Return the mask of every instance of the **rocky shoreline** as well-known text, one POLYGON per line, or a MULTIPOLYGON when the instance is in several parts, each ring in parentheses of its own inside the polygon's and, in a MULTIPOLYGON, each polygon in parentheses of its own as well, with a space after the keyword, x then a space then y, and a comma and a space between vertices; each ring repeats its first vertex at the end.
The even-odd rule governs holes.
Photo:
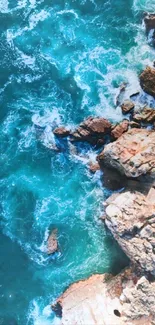
MULTIPOLYGON (((120 193, 114 194, 104 203, 105 207, 105 213, 102 218, 106 225, 130 260, 130 267, 117 276, 107 275, 93 275, 88 279, 72 284, 52 306, 57 316, 61 318, 61 324, 66 325, 115 325, 120 324, 137 325, 142 324, 151 325, 155 324, 155 188, 155 109, 151 107, 147 107, 141 100, 139 91, 132 95, 127 99, 123 100, 123 95, 126 91, 127 85, 120 85, 120 95, 117 100, 122 109, 122 113, 127 117, 121 123, 113 125, 106 119, 99 117, 90 117, 83 121, 76 130, 70 130, 61 125, 54 130, 55 137, 60 138, 68 138, 71 143, 80 142, 87 142, 97 148, 105 148, 98 154, 96 164, 89 163, 90 171, 94 173, 99 169, 110 168, 117 171, 118 178, 122 177, 138 182, 140 190, 136 191, 132 186, 120 193), (146 181, 148 185, 147 191, 145 188, 146 181)), ((139 77, 141 89, 151 96, 155 97, 155 67, 146 67, 139 77)), ((155 14, 149 14, 145 13, 144 20, 147 35, 153 29, 153 39, 155 39, 155 14)))

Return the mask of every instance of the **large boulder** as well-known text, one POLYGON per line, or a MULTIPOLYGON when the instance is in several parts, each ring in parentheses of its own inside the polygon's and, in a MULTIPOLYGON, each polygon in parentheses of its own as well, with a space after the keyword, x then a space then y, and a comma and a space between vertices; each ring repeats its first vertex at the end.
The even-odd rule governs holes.
POLYGON ((141 74, 140 77, 140 84, 143 90, 150 95, 154 97, 155 97, 155 68, 152 68, 148 66, 141 74))
POLYGON ((86 141, 90 143, 95 145, 98 144, 103 144, 104 142, 104 136, 108 134, 110 134, 111 128, 111 123, 106 119, 98 117, 90 117, 80 124, 80 125, 75 131, 72 135, 74 141, 86 141))
POLYGON ((144 277, 138 279, 136 274, 133 273, 131 269, 127 269, 117 276, 114 277, 108 274, 100 275, 99 274, 91 276, 89 279, 77 282, 70 286, 58 300, 52 305, 52 309, 56 312, 57 316, 61 317, 61 324, 66 325, 100 325, 98 324, 107 325, 142 325, 140 324, 151 325, 155 318, 155 284, 150 284, 148 280, 144 277))
POLYGON ((134 113, 133 118, 133 120, 137 122, 138 123, 151 123, 155 122, 155 109, 149 107, 145 107, 139 111, 134 113))
POLYGON ((139 192, 133 192, 135 193, 128 192, 117 194, 112 195, 105 203, 106 207, 105 213, 106 211, 105 221, 107 226, 112 233, 114 237, 117 241, 126 254, 130 259, 134 265, 141 273, 150 275, 154 277, 155 275, 155 189, 152 188, 147 195, 145 195, 139 192))
POLYGON ((112 143, 106 145, 103 151, 98 155, 98 160, 101 166, 103 165, 117 169, 120 173, 124 174, 128 177, 135 178, 145 174, 149 175, 153 180, 155 177, 155 131, 144 129, 136 129, 134 128, 123 134, 119 139, 112 143))

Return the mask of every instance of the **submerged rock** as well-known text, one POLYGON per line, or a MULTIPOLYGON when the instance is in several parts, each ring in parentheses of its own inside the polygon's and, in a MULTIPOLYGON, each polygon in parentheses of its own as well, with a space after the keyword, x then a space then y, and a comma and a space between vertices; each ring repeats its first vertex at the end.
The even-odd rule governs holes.
POLYGON ((151 29, 155 29, 155 15, 154 13, 150 14, 151 13, 145 13, 144 17, 144 21, 146 28, 147 34, 151 29))
POLYGON ((140 77, 140 84, 143 90, 147 93, 154 97, 155 97, 155 68, 152 68, 148 66, 141 74, 140 77))
POLYGON ((139 279, 135 273, 131 269, 127 269, 116 277, 107 274, 101 275, 97 274, 92 276, 86 280, 77 282, 70 286, 60 298, 52 305, 52 309, 58 312, 57 316, 62 317, 61 324, 66 325, 79 325, 77 324, 86 325, 86 324, 93 325, 100 325, 98 324, 107 325, 142 325, 140 324, 150 325, 155 319, 155 284, 150 283, 144 276, 139 279))
POLYGON ((49 255, 53 254, 58 251, 58 244, 57 237, 58 229, 53 229, 53 230, 49 236, 48 238, 47 245, 47 254, 49 255))
POLYGON ((135 105, 131 100, 125 100, 121 106, 123 114, 127 114, 132 110, 134 110, 132 109, 136 106, 135 105))
POLYGON ((123 134, 119 139, 112 143, 106 145, 104 149, 98 157, 98 160, 101 166, 103 165, 117 169, 120 173, 124 174, 128 177, 135 178, 146 174, 150 176, 154 179, 155 177, 155 131, 152 131, 144 129, 136 129, 134 128, 123 134))
POLYGON ((55 136, 62 138, 64 138, 70 135, 70 130, 62 126, 63 127, 59 127, 55 129, 54 130, 53 132, 55 136))
POLYGON ((133 263, 139 270, 142 273, 150 275, 155 276, 155 189, 152 188, 147 196, 139 192, 133 192, 135 193, 128 192, 117 194, 112 195, 106 202, 106 216, 105 221, 107 226, 123 250, 133 263))
POLYGON ((90 117, 80 124, 80 125, 75 131, 72 135, 74 141, 86 141, 94 145, 99 144, 103 144, 104 142, 104 136, 108 134, 110 134, 111 128, 111 123, 106 119, 98 117, 90 117))
POLYGON ((122 134, 128 130, 129 125, 129 121, 127 120, 123 120, 122 122, 116 125, 112 128, 111 135, 114 140, 118 139, 122 134))

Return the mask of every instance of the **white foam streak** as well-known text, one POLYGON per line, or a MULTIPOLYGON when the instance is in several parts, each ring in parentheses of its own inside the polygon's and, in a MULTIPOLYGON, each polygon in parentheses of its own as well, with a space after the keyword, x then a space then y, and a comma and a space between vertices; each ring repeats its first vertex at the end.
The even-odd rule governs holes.
POLYGON ((42 312, 41 309, 39 305, 39 301, 38 301, 34 299, 32 302, 32 307, 31 305, 30 311, 28 317, 27 325, 29 324, 29 320, 32 320, 33 318, 33 324, 36 325, 51 325, 52 322, 51 321, 50 317, 52 313, 51 308, 49 305, 44 308, 42 312))
POLYGON ((155 0, 134 0, 133 3, 133 9, 136 11, 151 11, 149 12, 153 11, 154 13, 155 4, 155 0))
POLYGON ((57 15, 70 14, 71 14, 77 19, 78 19, 78 15, 75 11, 71 9, 72 10, 62 10, 58 12, 57 11, 57 15))
POLYGON ((0 12, 4 13, 8 11, 8 0, 1 0, 0 3, 0 12))

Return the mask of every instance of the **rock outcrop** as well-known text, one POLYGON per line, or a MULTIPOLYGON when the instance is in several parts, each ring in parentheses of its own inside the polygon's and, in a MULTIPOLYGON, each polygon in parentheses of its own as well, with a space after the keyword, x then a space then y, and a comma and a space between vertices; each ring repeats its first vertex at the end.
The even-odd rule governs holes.
POLYGON ((123 120, 122 122, 116 125, 112 128, 111 135, 112 139, 114 140, 118 139, 121 135, 127 131, 129 126, 129 121, 127 120, 123 120))
POLYGON ((55 129, 54 130, 53 132, 55 136, 62 138, 64 138, 70 135, 70 130, 62 126, 63 127, 59 127, 55 129))
POLYGON ((155 189, 152 188, 147 196, 139 192, 133 192, 135 193, 128 192, 117 194, 112 195, 106 202, 106 216, 105 221, 107 226, 119 244, 126 254, 130 259, 134 265, 141 273, 150 275, 155 276, 155 189))
POLYGON ((61 316, 61 324, 64 325, 120 325, 142 325, 151 325, 155 319, 155 284, 150 284, 148 280, 144 277, 138 279, 136 274, 130 269, 127 269, 117 276, 114 277, 110 275, 92 275, 89 279, 75 283, 69 287, 61 297, 52 305, 52 309, 56 312, 57 316, 61 316))
POLYGON ((58 244, 57 237, 58 229, 55 228, 51 233, 48 238, 47 245, 47 254, 49 255, 53 254, 58 251, 58 244))
POLYGON ((143 90, 147 93, 154 97, 155 97, 155 68, 152 68, 148 66, 141 74, 140 77, 140 84, 143 90))
POLYGON ((133 120, 139 123, 151 123, 155 122, 155 109, 148 107, 144 107, 144 108, 137 112, 135 112, 133 116, 133 120))
POLYGON ((134 110, 132 109, 136 106, 135 105, 131 100, 125 100, 121 106, 123 114, 128 114, 128 113, 132 111, 130 110, 134 110))
POLYGON ((107 120, 103 118, 98 117, 94 118, 92 117, 90 117, 88 118, 80 124, 80 125, 72 134, 74 142, 75 141, 86 141, 94 145, 99 144, 103 144, 105 135, 110 134, 111 128, 111 123, 107 120))
POLYGON ((144 129, 136 129, 134 128, 123 134, 119 139, 112 143, 106 145, 104 149, 98 157, 98 160, 101 166, 103 165, 117 169, 120 173, 124 174, 128 177, 134 178, 143 175, 148 175, 154 179, 155 177, 155 131, 152 131, 144 129))

